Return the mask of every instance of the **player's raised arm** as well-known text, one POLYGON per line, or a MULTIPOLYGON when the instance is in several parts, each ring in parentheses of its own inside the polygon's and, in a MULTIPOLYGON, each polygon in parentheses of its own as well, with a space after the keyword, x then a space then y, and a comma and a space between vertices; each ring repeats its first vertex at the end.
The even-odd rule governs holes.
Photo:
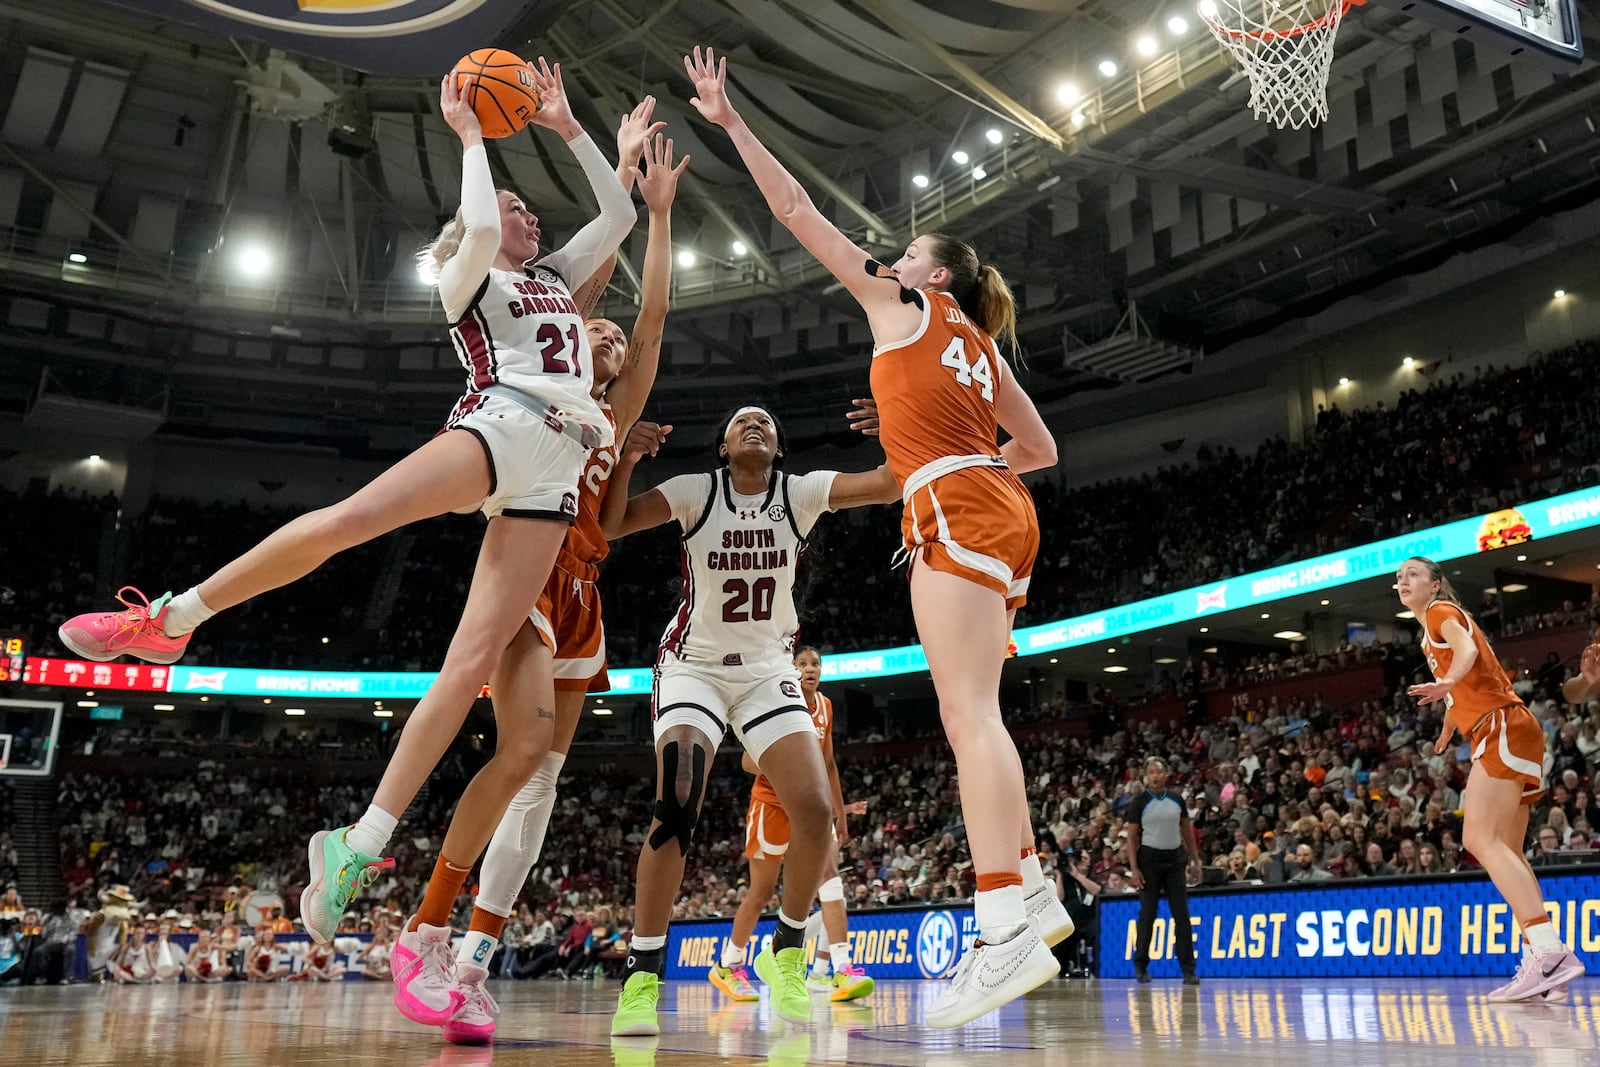
POLYGON ((777 220, 793 233, 800 243, 845 286, 867 312, 877 337, 903 336, 913 330, 921 312, 902 300, 902 287, 893 273, 876 262, 868 252, 855 244, 820 212, 803 187, 754 134, 730 103, 725 90, 727 58, 717 57, 712 49, 698 47, 683 61, 696 93, 690 102, 704 119, 726 130, 777 220))
MULTIPOLYGON (((665 126, 666 122, 652 122, 655 97, 647 95, 633 110, 620 119, 617 137, 618 151, 617 180, 624 190, 632 191, 648 140, 665 126)), ((594 274, 590 275, 574 292, 573 298, 583 318, 589 319, 604 294, 614 272, 617 256, 614 252, 594 274)))
POLYGON ((611 476, 611 489, 607 494, 600 513, 601 530, 608 541, 663 524, 672 519, 672 508, 660 487, 630 498, 628 490, 634 468, 645 455, 654 456, 672 429, 671 425, 662 426, 647 422, 635 422, 629 431, 616 467, 611 476))
POLYGON ((1058 463, 1058 451, 1056 441, 1031 399, 1016 379, 1013 369, 1001 358, 996 356, 999 379, 995 411, 997 422, 1011 437, 1000 449, 1012 471, 1019 475, 1037 470, 1052 468, 1058 463))

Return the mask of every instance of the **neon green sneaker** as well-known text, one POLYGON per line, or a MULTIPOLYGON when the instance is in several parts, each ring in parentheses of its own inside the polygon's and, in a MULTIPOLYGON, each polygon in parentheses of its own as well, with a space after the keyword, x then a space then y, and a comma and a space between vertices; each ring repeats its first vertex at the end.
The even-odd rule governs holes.
POLYGON ((611 1035, 615 1037, 626 1036, 657 1036, 660 1032, 657 1009, 660 992, 660 979, 653 973, 639 971, 628 978, 620 995, 618 1008, 613 1017, 611 1035))
POLYGON ((300 902, 301 921, 312 940, 324 944, 334 937, 345 909, 358 889, 370 886, 382 870, 393 868, 396 861, 357 852, 345 842, 349 826, 315 833, 308 846, 310 876, 300 902))
POLYGON ((757 954, 754 966, 756 973, 771 988, 771 1003, 773 1010, 783 1017, 795 1022, 808 1023, 811 1017, 811 1001, 806 985, 807 966, 802 948, 789 948, 778 952, 764 951, 757 954))

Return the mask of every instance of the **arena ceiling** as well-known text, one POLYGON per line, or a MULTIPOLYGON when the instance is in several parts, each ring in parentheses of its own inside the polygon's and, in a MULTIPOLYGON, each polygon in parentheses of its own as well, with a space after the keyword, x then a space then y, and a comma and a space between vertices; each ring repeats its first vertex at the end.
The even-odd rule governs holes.
MULTIPOLYGON (((916 232, 938 227, 972 239, 1018 285, 1034 395, 1046 400, 1180 371, 1197 355, 1490 241, 1550 239, 1538 220, 1600 193, 1600 77, 1594 63, 1557 75, 1373 2, 1341 34, 1329 121, 1317 131, 1277 132, 1249 115, 1245 90, 1183 0, 587 0, 525 6, 493 43, 562 60, 586 126, 605 131, 640 94, 653 92, 679 146, 695 157, 675 221, 675 245, 697 258, 679 271, 658 397, 681 423, 723 408, 730 390, 776 398, 800 416, 833 415, 864 386, 865 327, 850 300, 773 223, 723 136, 690 117, 680 55, 697 42, 729 52, 740 109, 834 219, 867 246, 890 257, 916 232)), ((56 361, 118 362, 171 378, 174 423, 223 428, 298 410, 310 386, 379 421, 416 429, 433 424, 458 383, 437 308, 408 258, 457 203, 456 142, 436 114, 438 71, 357 70, 252 39, 85 0, 14 0, 0 17, 0 224, 4 224, 2 344, 56 361), (239 253, 261 244, 273 266, 258 278, 239 275, 239 253)), ((559 237, 584 219, 588 196, 577 168, 550 139, 524 135, 493 144, 497 176, 522 191, 559 237)), ((639 226, 606 308, 626 322, 644 246, 639 226)), ((16 403, 37 384, 37 359, 0 371, 0 385, 16 403)), ((173 0, 125 0, 132 6, 182 7, 173 0)))

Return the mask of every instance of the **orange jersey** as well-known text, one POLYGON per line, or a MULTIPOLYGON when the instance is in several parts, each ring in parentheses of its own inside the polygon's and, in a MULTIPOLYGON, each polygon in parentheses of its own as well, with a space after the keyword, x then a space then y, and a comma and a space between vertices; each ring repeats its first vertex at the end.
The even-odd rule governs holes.
MULTIPOLYGON (((812 718, 819 743, 825 743, 830 736, 833 722, 833 707, 830 699, 819 692, 816 695, 816 704, 807 706, 812 718)), ((753 802, 757 801, 774 806, 781 807, 781 802, 767 777, 763 774, 758 774, 752 788, 751 797, 753 802)))
MULTIPOLYGON (((617 446, 613 444, 594 449, 587 458, 579 481, 577 514, 565 537, 557 562, 558 567, 577 577, 591 582, 596 578, 598 565, 608 556, 609 546, 601 530, 600 511, 610 486, 611 475, 617 465, 619 454, 617 446)), ((614 430, 618 428, 611 408, 601 401, 601 411, 614 430)))
POLYGON ((1008 373, 992 338, 961 311, 954 297, 945 292, 914 290, 922 302, 922 323, 910 338, 875 348, 869 382, 880 416, 880 440, 893 475, 901 486, 918 470, 945 457, 998 455, 998 425, 994 402, 1002 374, 1008 373))
POLYGON ((1455 684, 1446 699, 1447 721, 1465 736, 1470 735, 1474 727, 1493 710, 1522 704, 1512 689, 1511 681, 1483 634, 1466 611, 1456 604, 1437 600, 1426 606, 1424 618, 1425 655, 1435 679, 1444 679, 1451 669, 1454 653, 1444 640, 1442 628, 1447 621, 1453 620, 1465 627, 1477 650, 1477 657, 1467 674, 1455 684))

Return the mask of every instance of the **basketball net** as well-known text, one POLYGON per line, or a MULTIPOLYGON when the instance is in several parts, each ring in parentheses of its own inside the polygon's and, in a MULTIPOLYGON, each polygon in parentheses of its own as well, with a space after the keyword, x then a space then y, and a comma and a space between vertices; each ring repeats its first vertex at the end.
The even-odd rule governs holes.
POLYGON ((1197 11, 1218 42, 1238 61, 1251 83, 1249 105, 1257 118, 1263 118, 1281 129, 1314 126, 1327 119, 1329 109, 1327 93, 1337 34, 1345 13, 1366 0, 1200 0, 1197 11))

